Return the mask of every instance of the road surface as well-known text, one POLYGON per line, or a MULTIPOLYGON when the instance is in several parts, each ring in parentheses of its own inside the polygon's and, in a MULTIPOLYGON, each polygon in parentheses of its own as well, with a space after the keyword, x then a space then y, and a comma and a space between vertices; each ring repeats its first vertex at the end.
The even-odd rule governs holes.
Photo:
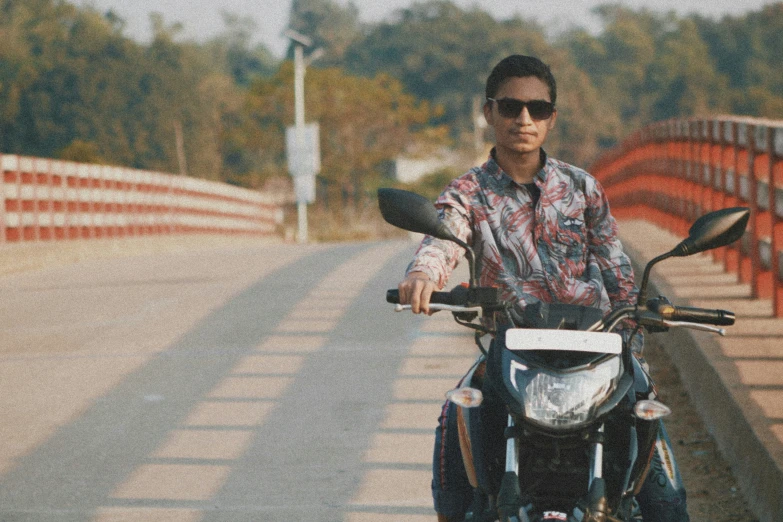
POLYGON ((425 521, 433 520, 429 489, 432 436, 443 395, 474 358, 471 339, 446 316, 429 320, 395 312, 383 300, 385 289, 394 287, 412 253, 412 242, 309 246, 279 244, 89 260, 1 277, 3 329, 0 333, 0 521, 162 520, 171 521, 425 521))
POLYGON ((430 492, 432 438, 445 391, 450 389, 476 357, 471 335, 442 313, 429 318, 394 313, 384 299, 385 289, 395 287, 414 249, 413 242, 397 242, 327 245, 251 244, 80 260, 1 276, 0 384, 0 522, 137 521, 198 522, 205 521, 434 522, 430 492))

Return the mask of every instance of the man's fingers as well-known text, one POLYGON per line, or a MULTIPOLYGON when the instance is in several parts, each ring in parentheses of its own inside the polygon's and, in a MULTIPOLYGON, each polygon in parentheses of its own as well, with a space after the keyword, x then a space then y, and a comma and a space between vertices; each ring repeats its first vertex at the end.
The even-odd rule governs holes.
POLYGON ((411 281, 411 290, 410 297, 411 311, 416 314, 421 313, 426 305, 428 307, 428 300, 425 302, 423 298, 423 292, 426 286, 426 281, 419 279, 415 279, 411 281))
POLYGON ((426 277, 415 276, 407 278, 398 285, 400 304, 410 304, 412 313, 430 313, 429 306, 429 302, 431 295, 436 286, 426 277))
POLYGON ((421 291, 420 296, 420 311, 429 315, 432 314, 429 307, 431 296, 435 287, 433 283, 427 281, 421 291))

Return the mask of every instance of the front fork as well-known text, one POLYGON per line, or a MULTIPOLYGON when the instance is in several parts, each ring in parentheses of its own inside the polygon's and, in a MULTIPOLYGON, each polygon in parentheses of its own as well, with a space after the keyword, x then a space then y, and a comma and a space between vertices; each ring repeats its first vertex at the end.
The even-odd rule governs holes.
POLYGON ((529 522, 526 510, 523 509, 520 489, 519 484, 519 439, 514 430, 515 425, 512 416, 508 415, 508 428, 506 434, 507 439, 505 472, 502 479, 500 489, 498 495, 498 513, 500 522, 529 522))
MULTIPOLYGON (((502 479, 498 499, 498 512, 500 522, 529 522, 527 511, 523 506, 519 484, 519 439, 514 430, 515 424, 510 414, 508 420, 505 473, 502 479)), ((602 424, 596 432, 591 449, 591 464, 588 488, 587 506, 584 512, 577 507, 568 521, 585 522, 606 522, 608 514, 608 502, 606 496, 606 487, 603 475, 604 424, 602 424)))
POLYGON ((602 424, 596 431, 591 450, 591 465, 587 503, 587 508, 581 520, 584 522, 606 522, 608 515, 608 503, 606 495, 606 487, 605 480, 602 475, 603 471, 603 455, 605 426, 602 424))

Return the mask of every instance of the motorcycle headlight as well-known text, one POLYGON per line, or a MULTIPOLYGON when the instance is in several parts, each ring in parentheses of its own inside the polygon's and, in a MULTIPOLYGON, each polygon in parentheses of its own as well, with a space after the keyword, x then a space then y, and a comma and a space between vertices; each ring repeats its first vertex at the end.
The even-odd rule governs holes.
POLYGON ((525 415, 529 420, 549 428, 572 428, 591 420, 596 409, 614 390, 622 373, 622 362, 619 355, 615 355, 597 366, 573 372, 559 372, 537 368, 517 367, 515 376, 516 386, 522 396, 525 410, 525 415))

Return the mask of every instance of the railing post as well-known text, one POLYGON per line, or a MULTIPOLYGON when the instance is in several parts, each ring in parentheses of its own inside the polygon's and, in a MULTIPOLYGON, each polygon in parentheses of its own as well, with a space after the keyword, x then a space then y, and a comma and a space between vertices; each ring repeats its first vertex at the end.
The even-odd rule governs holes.
MULTIPOLYGON (((742 200, 739 179, 739 152, 740 148, 738 135, 739 131, 739 124, 735 121, 730 121, 724 130, 728 130, 730 134, 728 138, 731 149, 731 159, 730 166, 725 178, 726 182, 726 192, 730 199, 731 204, 735 205, 742 200)), ((742 249, 741 243, 736 243, 728 247, 725 268, 729 271, 736 273, 738 281, 741 280, 741 271, 742 249)))
POLYGON ((699 135, 699 159, 698 176, 700 187, 700 199, 701 213, 703 214, 712 210, 712 192, 710 163, 712 150, 709 121, 703 119, 698 121, 699 135))
POLYGON ((689 172, 688 172, 691 189, 691 208, 687 221, 692 222, 702 215, 703 211, 701 202, 702 198, 702 193, 700 167, 700 134, 699 122, 691 120, 689 124, 690 158, 689 165, 689 172))
POLYGON ((680 120, 675 120, 673 123, 675 131, 676 143, 675 148, 676 154, 675 158, 678 182, 678 201, 679 199, 678 226, 674 231, 679 235, 684 236, 684 228, 683 224, 689 222, 690 218, 689 184, 687 175, 688 171, 687 158, 686 152, 689 145, 689 134, 687 131, 687 122, 680 120))
POLYGON ((759 297, 758 286, 758 273, 760 269, 759 243, 758 239, 759 229, 759 211, 757 198, 758 194, 758 185, 755 172, 756 144, 755 133, 755 125, 749 124, 746 126, 747 154, 748 169, 747 176, 748 198, 749 206, 751 210, 751 230, 748 238, 749 260, 750 258, 749 270, 746 276, 751 288, 751 298, 755 299, 759 297))
POLYGON ((4 243, 7 242, 6 231, 6 223, 7 205, 6 200, 7 198, 5 182, 5 175, 4 156, 0 153, 0 243, 4 243))
MULTIPOLYGON (((725 207, 726 197, 725 193, 726 185, 724 162, 724 122, 720 120, 712 120, 711 133, 711 138, 713 145, 713 151, 711 160, 712 176, 712 186, 714 191, 713 208, 719 209, 725 207)), ((714 259, 725 266, 726 252, 727 248, 723 247, 715 250, 714 259)))
MULTIPOLYGON (((773 315, 778 318, 783 317, 783 267, 781 260, 781 242, 777 235, 783 235, 781 219, 783 208, 778 208, 778 181, 783 182, 783 126, 774 127, 770 125, 767 129, 767 148, 769 159, 768 169, 769 191, 769 207, 771 218, 770 239, 772 283, 773 315), (777 180, 778 176, 782 179, 777 180)), ((783 193, 783 186, 780 192, 783 193)))

